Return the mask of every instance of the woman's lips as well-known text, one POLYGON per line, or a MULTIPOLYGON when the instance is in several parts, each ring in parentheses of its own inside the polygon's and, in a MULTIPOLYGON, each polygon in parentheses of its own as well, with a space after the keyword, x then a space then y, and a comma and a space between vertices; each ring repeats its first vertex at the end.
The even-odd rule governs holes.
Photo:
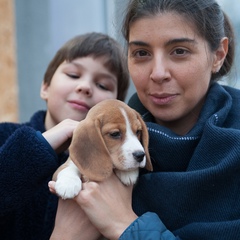
POLYGON ((150 94, 150 98, 153 103, 159 105, 166 105, 171 103, 177 96, 177 94, 160 94, 162 95, 156 94, 150 94))

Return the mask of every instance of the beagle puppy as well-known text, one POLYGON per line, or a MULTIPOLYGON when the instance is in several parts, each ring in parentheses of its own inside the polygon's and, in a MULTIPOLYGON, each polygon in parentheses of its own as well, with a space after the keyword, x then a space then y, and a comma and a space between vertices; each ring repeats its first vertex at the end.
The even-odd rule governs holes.
POLYGON ((113 170, 124 185, 136 184, 139 172, 139 168, 145 168, 152 172, 152 166, 148 150, 148 133, 147 128, 139 113, 123 102, 115 99, 109 99, 101 102, 90 109, 85 119, 80 122, 74 131, 71 143, 69 149, 69 159, 53 174, 53 181, 55 181, 55 190, 57 194, 64 199, 76 197, 82 187, 81 177, 94 181, 101 181, 109 177, 113 170))

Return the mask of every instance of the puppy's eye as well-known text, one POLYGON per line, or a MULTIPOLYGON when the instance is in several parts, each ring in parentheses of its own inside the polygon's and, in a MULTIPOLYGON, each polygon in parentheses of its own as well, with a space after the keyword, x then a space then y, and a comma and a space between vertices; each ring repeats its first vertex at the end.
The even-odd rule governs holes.
POLYGON ((121 132, 119 131, 115 131, 113 132, 108 134, 112 137, 112 138, 117 139, 121 138, 121 132))

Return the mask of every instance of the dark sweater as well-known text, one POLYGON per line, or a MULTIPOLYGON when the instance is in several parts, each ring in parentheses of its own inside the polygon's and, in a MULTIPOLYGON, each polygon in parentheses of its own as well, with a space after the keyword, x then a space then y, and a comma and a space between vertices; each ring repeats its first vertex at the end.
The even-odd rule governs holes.
POLYGON ((1 123, 0 126, 0 185, 0 240, 8 240, 12 239, 17 240, 48 240, 52 232, 57 206, 57 197, 49 192, 48 187, 48 183, 57 167, 66 160, 67 154, 56 155, 52 148, 42 136, 41 133, 45 131, 44 125, 45 111, 39 111, 31 118, 30 122, 22 124, 8 123, 1 123))
POLYGON ((229 87, 223 87, 215 83, 210 90, 198 121, 191 131, 184 136, 180 136, 152 121, 152 117, 141 104, 136 95, 130 102, 130 106, 142 113, 147 124, 150 136, 149 149, 154 169, 153 173, 142 173, 133 195, 133 206, 136 213, 141 217, 126 230, 121 239, 130 239, 129 236, 135 236, 135 239, 174 239, 173 235, 185 240, 235 240, 240 239, 240 91, 229 87), (158 215, 158 221, 153 213, 158 215), (168 230, 167 234, 162 234, 168 230), (129 237, 124 238, 124 234, 129 237), (137 238, 135 235, 138 231, 137 238))

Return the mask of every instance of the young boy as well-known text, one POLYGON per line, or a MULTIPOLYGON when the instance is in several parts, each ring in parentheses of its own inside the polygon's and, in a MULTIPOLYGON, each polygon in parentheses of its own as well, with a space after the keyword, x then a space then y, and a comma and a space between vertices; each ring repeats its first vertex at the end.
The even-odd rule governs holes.
POLYGON ((29 122, 21 124, 7 123, 0 124, 0 163, 1 171, 0 180, 2 184, 0 190, 0 239, 48 240, 53 228, 56 213, 58 197, 48 191, 48 183, 54 172, 68 157, 67 150, 74 130, 79 121, 84 119, 89 109, 102 100, 114 98, 124 101, 129 83, 129 77, 126 62, 123 51, 118 43, 107 35, 96 33, 90 33, 73 38, 69 41, 58 51, 46 70, 40 92, 41 98, 45 100, 47 105, 47 110, 36 112, 29 122))

